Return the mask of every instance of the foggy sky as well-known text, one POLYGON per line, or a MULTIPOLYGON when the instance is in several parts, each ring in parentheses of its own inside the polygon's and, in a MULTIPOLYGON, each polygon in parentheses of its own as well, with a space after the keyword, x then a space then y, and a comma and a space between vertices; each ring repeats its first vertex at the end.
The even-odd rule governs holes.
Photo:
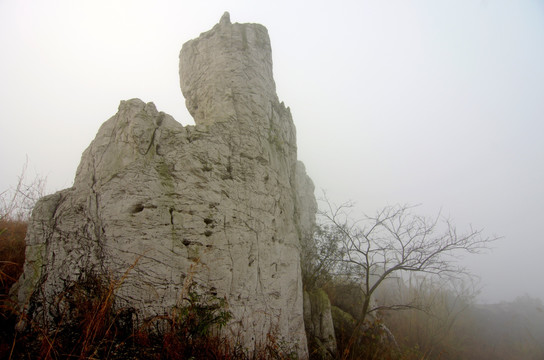
POLYGON ((50 193, 71 186, 82 151, 89 145, 101 124, 116 113, 119 101, 137 97, 172 115, 183 124, 192 124, 179 87, 178 56, 182 44, 214 26, 225 10, 230 12, 232 22, 256 22, 267 26, 271 38, 277 94, 291 109, 297 130, 299 159, 303 160, 320 196, 323 188, 335 202, 355 200, 359 210, 371 213, 387 204, 422 204, 419 211, 430 216, 440 211, 454 221, 459 229, 484 228, 486 234, 503 236, 492 253, 464 259, 465 263, 481 277, 484 287, 479 301, 510 300, 525 293, 544 298, 541 258, 544 248, 541 226, 544 218, 544 2, 527 0, 389 1, 179 1, 30 1, 0 0, 0 154, 1 164, 0 191, 14 184, 28 154, 30 171, 47 177, 50 193))

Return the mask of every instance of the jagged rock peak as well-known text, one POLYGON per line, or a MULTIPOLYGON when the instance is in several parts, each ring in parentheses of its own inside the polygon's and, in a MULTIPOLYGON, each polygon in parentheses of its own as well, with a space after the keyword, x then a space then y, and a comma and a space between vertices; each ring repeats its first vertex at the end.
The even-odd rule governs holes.
POLYGON ((180 53, 180 85, 186 101, 186 105, 196 124, 209 125, 218 122, 241 121, 247 118, 249 107, 245 104, 252 104, 253 110, 257 110, 258 119, 252 125, 267 127, 266 118, 270 111, 270 104, 278 102, 272 68, 272 57, 270 41, 267 30, 263 25, 231 23, 223 16, 220 23, 199 37, 184 44, 180 53))
POLYGON ((231 24, 230 19, 230 15, 228 11, 226 11, 222 16, 219 23, 222 24, 231 24))

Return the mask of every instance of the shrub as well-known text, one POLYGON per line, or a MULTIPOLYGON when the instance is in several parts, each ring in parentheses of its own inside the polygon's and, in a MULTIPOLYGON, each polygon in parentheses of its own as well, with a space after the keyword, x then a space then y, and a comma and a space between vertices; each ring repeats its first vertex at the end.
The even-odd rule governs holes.
POLYGON ((214 358, 223 355, 228 346, 225 339, 219 337, 219 330, 228 323, 232 315, 227 309, 227 301, 223 298, 219 298, 213 295, 200 295, 195 289, 197 283, 191 282, 186 295, 178 305, 173 308, 171 313, 166 318, 168 327, 162 335, 165 359, 188 358, 192 357, 199 358, 214 358))

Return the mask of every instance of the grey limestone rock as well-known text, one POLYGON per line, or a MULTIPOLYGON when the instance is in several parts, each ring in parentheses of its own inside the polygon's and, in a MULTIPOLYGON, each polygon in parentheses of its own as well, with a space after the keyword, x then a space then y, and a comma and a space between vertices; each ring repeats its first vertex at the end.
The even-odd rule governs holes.
POLYGON ((256 24, 231 24, 227 12, 213 29, 184 44, 180 56, 181 88, 196 125, 184 127, 150 103, 135 99, 121 102, 118 113, 104 123, 82 156, 73 187, 41 199, 35 207, 28 232, 25 270, 16 288, 19 303, 26 308, 29 317, 46 321, 56 297, 67 284, 88 272, 110 274, 118 278, 131 269, 116 294, 124 303, 137 309, 142 317, 151 317, 168 311, 179 299, 188 278, 197 284, 200 292, 225 297, 233 317, 224 332, 253 350, 266 343, 269 332, 297 347, 300 358, 307 358, 306 340, 303 317, 303 293, 300 269, 300 237, 312 230, 316 210, 313 186, 297 156, 296 135, 290 111, 278 100, 272 75, 271 47, 266 28, 256 24))

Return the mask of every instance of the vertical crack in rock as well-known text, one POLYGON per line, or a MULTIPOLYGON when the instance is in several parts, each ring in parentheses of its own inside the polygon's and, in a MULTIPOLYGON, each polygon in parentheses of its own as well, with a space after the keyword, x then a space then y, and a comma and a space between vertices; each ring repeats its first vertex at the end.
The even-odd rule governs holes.
POLYGON ((196 125, 183 127, 169 115, 158 111, 153 104, 136 99, 121 101, 118 112, 101 126, 95 138, 83 154, 77 170, 73 187, 42 199, 36 204, 27 235, 27 260, 23 274, 14 291, 21 306, 29 304, 27 316, 32 321, 49 322, 56 297, 64 291, 64 286, 92 271, 100 270, 112 274, 123 274, 140 258, 118 290, 119 305, 134 308, 141 321, 167 312, 177 303, 186 278, 190 275, 202 292, 210 291, 227 299, 233 318, 223 331, 234 335, 250 352, 267 342, 267 333, 296 348, 301 359, 307 358, 300 266, 300 238, 310 235, 314 225, 316 208, 313 185, 297 158, 295 129, 289 108, 279 102, 272 73, 271 46, 266 28, 261 25, 231 23, 229 14, 225 13, 218 24, 198 37, 185 43, 181 49, 179 73, 181 89, 196 125))

